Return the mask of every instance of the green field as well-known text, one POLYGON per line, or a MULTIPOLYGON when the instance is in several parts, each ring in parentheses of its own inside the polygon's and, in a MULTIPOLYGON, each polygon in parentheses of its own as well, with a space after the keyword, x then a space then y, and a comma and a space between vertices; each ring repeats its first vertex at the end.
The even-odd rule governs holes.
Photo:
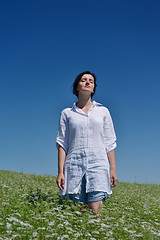
POLYGON ((150 184, 142 184, 120 183, 113 189, 113 193, 110 199, 105 202, 103 210, 101 214, 96 214, 87 208, 82 208, 80 204, 75 205, 71 202, 60 198, 58 193, 58 189, 55 182, 56 176, 45 175, 45 176, 12 172, 0 170, 0 239, 22 239, 26 240, 33 239, 91 239, 89 240, 103 239, 160 239, 160 185, 150 184))

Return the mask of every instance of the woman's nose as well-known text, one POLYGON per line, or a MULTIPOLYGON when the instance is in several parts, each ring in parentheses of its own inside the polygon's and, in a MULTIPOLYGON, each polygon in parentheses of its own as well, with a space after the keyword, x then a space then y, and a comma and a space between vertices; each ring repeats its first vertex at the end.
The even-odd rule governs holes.
POLYGON ((87 80, 86 83, 87 86, 89 84, 89 80, 87 80))

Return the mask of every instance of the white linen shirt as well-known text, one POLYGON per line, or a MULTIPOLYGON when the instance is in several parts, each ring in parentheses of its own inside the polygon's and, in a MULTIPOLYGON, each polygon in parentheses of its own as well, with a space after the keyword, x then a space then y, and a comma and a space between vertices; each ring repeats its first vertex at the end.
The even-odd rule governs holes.
POLYGON ((116 137, 111 116, 109 110, 101 104, 94 101, 92 107, 89 109, 88 114, 84 113, 81 109, 74 104, 72 108, 67 108, 62 111, 59 123, 59 129, 57 133, 56 146, 62 146, 66 153, 66 158, 64 166, 64 170, 65 182, 63 191, 60 190, 60 195, 63 196, 66 194, 74 194, 79 192, 82 178, 85 173, 86 181, 86 192, 99 191, 107 192, 109 194, 113 193, 110 184, 110 166, 108 158, 107 153, 112 150, 116 147, 116 137))

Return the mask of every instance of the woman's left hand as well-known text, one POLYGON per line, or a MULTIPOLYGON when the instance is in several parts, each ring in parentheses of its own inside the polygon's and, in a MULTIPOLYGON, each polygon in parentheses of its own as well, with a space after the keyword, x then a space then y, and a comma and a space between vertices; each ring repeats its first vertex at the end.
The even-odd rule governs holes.
POLYGON ((117 171, 111 170, 110 175, 111 187, 117 186, 116 185, 118 180, 116 172, 117 171))

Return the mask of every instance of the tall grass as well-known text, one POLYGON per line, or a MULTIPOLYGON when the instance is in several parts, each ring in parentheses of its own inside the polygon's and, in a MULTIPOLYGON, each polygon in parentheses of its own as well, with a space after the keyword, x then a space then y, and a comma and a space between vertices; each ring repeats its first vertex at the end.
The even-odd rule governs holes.
POLYGON ((87 239, 93 240, 100 239, 160 239, 160 185, 149 184, 125 183, 119 183, 113 190, 112 196, 104 204, 103 210, 101 214, 96 214, 87 208, 83 208, 80 204, 74 205, 72 201, 65 200, 59 197, 58 190, 55 181, 57 177, 47 175, 45 176, 13 172, 0 170, 0 239, 22 239, 26 240, 33 239, 87 239))

